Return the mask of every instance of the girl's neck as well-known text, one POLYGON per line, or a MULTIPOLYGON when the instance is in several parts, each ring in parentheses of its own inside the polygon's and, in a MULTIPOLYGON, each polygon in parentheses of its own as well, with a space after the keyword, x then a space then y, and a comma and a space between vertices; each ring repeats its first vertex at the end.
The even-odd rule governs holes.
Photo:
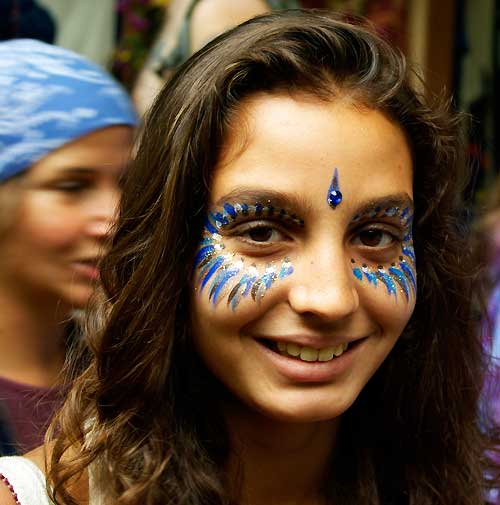
POLYGON ((68 311, 61 306, 51 300, 36 299, 24 296, 14 289, 8 289, 0 283, 0 376, 8 379, 41 387, 49 387, 57 383, 64 359, 64 342, 65 322, 69 315, 68 311))
POLYGON ((228 482, 235 483, 233 493, 239 505, 323 505, 322 488, 334 446, 338 425, 338 420, 304 423, 290 423, 273 420, 244 407, 232 407, 226 410, 226 415, 232 450, 227 466, 228 482))

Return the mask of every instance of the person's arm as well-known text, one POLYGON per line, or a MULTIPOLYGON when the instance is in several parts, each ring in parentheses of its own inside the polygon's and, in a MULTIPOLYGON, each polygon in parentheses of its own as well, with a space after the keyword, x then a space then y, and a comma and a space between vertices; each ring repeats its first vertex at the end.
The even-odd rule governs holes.
POLYGON ((12 493, 7 487, 7 484, 2 480, 0 480, 0 505, 17 505, 12 493))
POLYGON ((233 0, 200 0, 197 4, 192 13, 190 25, 190 45, 192 54, 218 35, 254 17, 271 11, 265 0, 241 0, 237 2, 233 0))
MULTIPOLYGON (((18 462, 16 468, 12 468, 12 463, 6 465, 0 465, 0 473, 1 471, 1 466, 10 467, 9 471, 17 482, 22 482, 24 488, 23 492, 28 494, 32 493, 37 496, 44 492, 45 487, 44 478, 41 482, 39 477, 35 477, 33 470, 26 468, 26 464, 22 465, 20 471, 18 462), (33 491, 29 488, 33 485, 33 491)), ((78 479, 72 481, 69 491, 74 499, 79 503, 85 504, 88 503, 88 474, 85 470, 78 479)), ((13 458, 19 462, 27 459, 32 463, 45 475, 46 471, 45 459, 46 455, 45 446, 40 446, 23 456, 23 458, 13 458)), ((19 505, 19 501, 14 498, 14 494, 16 491, 15 485, 12 490, 8 487, 11 482, 0 476, 0 505, 19 505)), ((34 501, 27 498, 28 503, 21 501, 21 505, 35 505, 34 501)), ((43 503, 51 503, 47 496, 43 503)), ((50 444, 47 451, 47 456, 50 457, 50 444)), ((0 460, 1 461, 9 461, 9 459, 0 460)), ((38 501, 36 505, 40 505, 38 501)))
MULTIPOLYGON (((270 8, 265 0, 215 0, 198 0, 191 13, 188 26, 189 36, 189 46, 185 58, 191 55, 216 36, 250 18, 269 12, 270 8)), ((164 24, 154 45, 147 62, 138 77, 132 93, 133 99, 137 109, 141 115, 145 114, 169 75, 159 76, 157 70, 161 65, 161 60, 173 51, 178 41, 180 32, 184 26, 183 21, 188 13, 192 1, 186 0, 174 0, 166 9, 164 24)))

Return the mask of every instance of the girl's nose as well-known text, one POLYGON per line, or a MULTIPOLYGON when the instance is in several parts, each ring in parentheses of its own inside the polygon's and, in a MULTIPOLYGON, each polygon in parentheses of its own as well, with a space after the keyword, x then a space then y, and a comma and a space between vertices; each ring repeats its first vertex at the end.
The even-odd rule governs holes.
POLYGON ((86 228, 87 234, 97 239, 104 239, 108 237, 117 212, 120 195, 119 190, 108 190, 101 193, 90 205, 90 209, 86 228))
POLYGON ((350 264, 349 258, 346 258, 343 250, 340 245, 336 251, 331 250, 313 255, 309 258, 302 258, 294 272, 293 284, 289 292, 289 303, 296 312, 302 314, 313 314, 325 320, 339 320, 347 317, 359 308, 359 298, 350 264))

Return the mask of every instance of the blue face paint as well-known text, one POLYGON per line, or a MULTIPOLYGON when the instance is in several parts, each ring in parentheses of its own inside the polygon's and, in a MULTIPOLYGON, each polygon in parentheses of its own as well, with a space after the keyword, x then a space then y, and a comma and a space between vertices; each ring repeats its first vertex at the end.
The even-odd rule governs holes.
POLYGON ((361 281, 363 280, 363 273, 358 267, 354 267, 356 268, 353 268, 353 273, 358 280, 361 281))
POLYGON ((379 266, 378 267, 375 272, 375 276, 386 286, 388 294, 396 296, 396 286, 394 281, 390 275, 388 275, 384 268, 385 267, 379 266))
POLYGON ((327 201, 328 205, 334 209, 341 203, 343 197, 339 187, 338 173, 338 169, 335 168, 331 183, 329 189, 328 188, 327 201))
POLYGON ((365 278, 369 284, 373 284, 376 287, 378 283, 378 278, 376 274, 371 270, 369 268, 366 264, 363 264, 362 269, 363 275, 364 273, 365 278))
POLYGON ((394 262, 387 266, 382 265, 372 266, 365 264, 358 266, 353 258, 351 261, 353 274, 358 281, 367 283, 375 287, 380 283, 384 285, 387 291, 387 295, 397 297, 398 290, 408 302, 412 296, 416 296, 417 287, 416 278, 416 259, 413 246, 412 229, 412 214, 410 208, 401 209, 396 207, 384 208, 377 207, 363 215, 356 214, 351 222, 357 222, 366 217, 372 219, 375 217, 384 217, 399 218, 403 227, 407 228, 401 243, 401 248, 398 263, 394 262))
POLYGON ((391 276, 395 282, 399 285, 400 289, 405 295, 407 302, 409 299, 410 293, 410 289, 408 283, 408 279, 405 275, 403 271, 399 269, 393 264, 388 270, 391 276))
POLYGON ((206 290, 210 302, 215 306, 227 295, 227 305, 234 311, 242 300, 250 296, 255 301, 260 301, 268 290, 278 281, 290 276, 293 272, 293 266, 288 258, 276 263, 268 263, 264 269, 258 267, 254 264, 246 265, 244 258, 236 258, 234 253, 227 253, 223 234, 225 229, 240 218, 245 217, 248 221, 248 216, 261 217, 273 216, 281 221, 288 221, 299 227, 304 225, 303 220, 281 208, 276 208, 269 203, 263 204, 258 202, 254 205, 225 203, 222 208, 214 212, 209 212, 205 221, 204 227, 198 250, 194 259, 194 267, 197 273, 197 282, 200 293, 206 290))

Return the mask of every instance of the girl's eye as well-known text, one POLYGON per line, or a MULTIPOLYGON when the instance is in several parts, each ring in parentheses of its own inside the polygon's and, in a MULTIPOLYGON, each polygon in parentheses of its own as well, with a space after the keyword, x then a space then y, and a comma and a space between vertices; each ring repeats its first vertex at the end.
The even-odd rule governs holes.
POLYGON ((261 243, 270 243, 279 241, 284 239, 284 234, 277 229, 270 226, 259 225, 257 226, 251 227, 243 231, 241 235, 244 239, 254 242, 261 243))
POLYGON ((87 181, 81 180, 62 180, 55 183, 54 186, 55 190, 71 193, 75 193, 83 191, 88 188, 91 184, 87 181))
POLYGON ((382 248, 387 247, 391 245, 397 240, 394 235, 386 231, 378 229, 366 229, 360 231, 357 235, 354 241, 355 244, 362 245, 366 247, 378 248, 382 248))

